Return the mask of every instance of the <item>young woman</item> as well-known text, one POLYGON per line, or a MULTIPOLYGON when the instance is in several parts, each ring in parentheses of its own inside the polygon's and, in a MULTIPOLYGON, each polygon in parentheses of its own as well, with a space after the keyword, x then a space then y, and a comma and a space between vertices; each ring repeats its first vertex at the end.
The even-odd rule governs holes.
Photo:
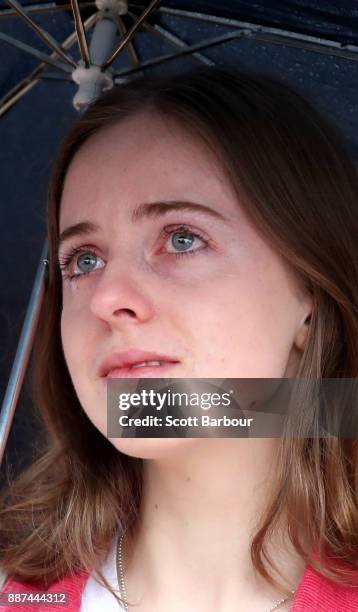
MULTIPOLYGON (((114 89, 99 100, 76 122, 61 150, 53 176, 48 207, 49 275, 32 362, 34 398, 44 424, 40 456, 2 495, 0 518, 0 565, 7 577, 1 594, 47 592, 37 610, 57 610, 57 593, 67 592, 66 610, 85 612, 102 609, 146 612, 263 611, 276 610, 343 612, 358 610, 358 574, 357 439, 339 437, 245 438, 106 438, 106 375, 137 372, 137 377, 206 378, 354 378, 358 376, 358 182, 353 164, 336 129, 294 90, 269 77, 215 68, 203 68, 189 74, 159 79, 149 77, 114 89)), ((17 610, 33 610, 30 600, 24 600, 17 610)))

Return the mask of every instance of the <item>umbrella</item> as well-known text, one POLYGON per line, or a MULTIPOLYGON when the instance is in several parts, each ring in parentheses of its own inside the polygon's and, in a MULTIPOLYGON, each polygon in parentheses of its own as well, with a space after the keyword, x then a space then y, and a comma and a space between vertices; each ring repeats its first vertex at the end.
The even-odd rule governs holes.
POLYGON ((0 458, 9 437, 5 464, 20 466, 31 451, 32 427, 31 406, 26 389, 26 366, 36 328, 44 281, 46 187, 51 164, 60 140, 73 118, 101 91, 151 72, 164 71, 180 72, 195 64, 234 65, 275 76, 299 89, 339 125, 354 159, 358 158, 357 78, 358 72, 358 10, 354 1, 316 2, 312 0, 258 1, 225 0, 219 3, 205 0, 195 2, 146 0, 128 3, 124 0, 68 1, 0 0, 0 124, 2 197, 0 246, 2 250, 0 327, 3 348, 0 363, 0 388, 6 394, 0 416, 0 458))

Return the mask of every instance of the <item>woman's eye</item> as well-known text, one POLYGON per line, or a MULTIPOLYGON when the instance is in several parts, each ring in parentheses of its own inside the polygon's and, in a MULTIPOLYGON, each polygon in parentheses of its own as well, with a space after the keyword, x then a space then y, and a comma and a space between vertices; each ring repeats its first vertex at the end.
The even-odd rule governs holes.
MULTIPOLYGON (((70 280, 77 277, 81 277, 99 268, 97 264, 103 261, 95 252, 87 250, 78 249, 74 248, 63 260, 60 261, 60 266, 61 270, 65 271, 64 278, 70 280), (70 265, 74 259, 74 265, 70 265), (71 269, 70 273, 66 272, 71 269)), ((101 264, 99 267, 103 267, 101 264)))
POLYGON ((84 253, 80 255, 79 256, 76 261, 77 268, 83 273, 87 273, 96 269, 96 264, 99 258, 96 254, 87 252, 89 253, 84 253))
POLYGON ((178 256, 183 255, 195 254, 207 246, 208 241, 201 235, 197 232, 195 232, 185 227, 182 227, 174 231, 167 228, 163 231, 171 236, 166 242, 167 247, 167 251, 169 254, 178 256), (192 247, 199 241, 199 247, 193 249, 192 247), (200 242, 203 246, 200 246, 200 242))

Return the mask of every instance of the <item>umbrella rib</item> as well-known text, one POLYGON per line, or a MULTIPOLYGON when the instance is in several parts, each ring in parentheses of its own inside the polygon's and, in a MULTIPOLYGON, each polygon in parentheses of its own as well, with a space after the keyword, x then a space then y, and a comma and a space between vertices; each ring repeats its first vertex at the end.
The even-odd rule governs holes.
MULTIPOLYGON (((183 49, 189 46, 179 37, 158 24, 152 25, 144 22, 143 26, 146 30, 155 34, 164 41, 169 43, 176 48, 183 49)), ((215 62, 214 62, 200 53, 194 53, 191 55, 201 63, 208 65, 215 65, 215 62)), ((128 15, 133 19, 137 17, 130 11, 128 11, 128 15)))
POLYGON ((72 72, 68 65, 61 62, 51 57, 46 55, 40 51, 16 39, 11 36, 4 33, 0 32, 0 40, 2 40, 14 46, 20 50, 25 52, 35 57, 40 60, 57 68, 66 72, 72 72))
POLYGON ((346 49, 337 47, 338 48, 323 45, 322 42, 307 42, 289 38, 283 35, 273 34, 267 34, 263 32, 252 32, 251 37, 253 39, 274 44, 283 45, 306 50, 326 55, 339 57, 353 61, 358 61, 358 47, 353 47, 353 50, 349 44, 347 51, 346 49))
POLYGON ((14 87, 8 92, 6 93, 0 101, 0 117, 17 101, 27 93, 38 81, 35 75, 26 78, 14 87))
MULTIPOLYGON (((158 24, 153 25, 155 26, 148 26, 156 33, 160 36, 165 40, 170 43, 175 47, 180 49, 184 49, 188 47, 188 44, 184 42, 181 38, 164 28, 158 24)), ((214 62, 205 56, 200 53, 193 53, 192 57, 196 59, 201 63, 208 65, 215 65, 215 62, 214 62)), ((144 25, 147 26, 147 24, 144 25)))
MULTIPOLYGON (((134 66, 139 66, 140 62, 133 41, 128 42, 128 51, 131 61, 134 66)), ((123 37, 125 35, 127 31, 124 23, 122 18, 119 14, 117 17, 118 25, 118 27, 123 37)), ((136 16, 134 16, 134 19, 136 19, 136 16)), ((143 25, 146 26, 146 24, 143 25)))
POLYGON ((245 30, 229 32, 225 34, 208 40, 208 39, 188 46, 175 54, 167 54, 141 63, 140 68, 128 69, 122 70, 114 75, 114 78, 120 78, 131 74, 135 74, 139 70, 150 68, 166 62, 174 60, 191 54, 195 51, 201 50, 213 47, 247 35, 249 31, 245 30))
POLYGON ((72 78, 70 74, 57 73, 53 72, 45 72, 39 77, 40 79, 49 80, 54 80, 69 81, 73 82, 72 78))
POLYGON ((152 0, 145 10, 141 14, 133 25, 126 33, 112 54, 102 67, 102 71, 106 69, 111 65, 122 50, 128 45, 132 38, 134 34, 145 19, 154 9, 156 7, 160 0, 152 0))
MULTIPOLYGON (((310 35, 303 34, 282 29, 259 25, 230 18, 222 17, 218 17, 213 15, 168 7, 160 7, 155 10, 158 15, 164 15, 175 16, 187 19, 202 21, 228 27, 235 27, 249 29, 253 37, 256 32, 279 38, 278 42, 299 48, 310 49, 309 45, 313 44, 317 47, 311 50, 318 51, 318 46, 321 46, 320 53, 324 54, 337 56, 346 59, 357 61, 358 49, 358 45, 347 44, 328 39, 324 39, 310 35), (293 40, 298 42, 294 45, 293 40)), ((275 42, 273 37, 269 42, 275 42)), ((142 8, 138 4, 135 8, 142 8)))
POLYGON ((78 0, 71 0, 71 4, 74 18, 77 37, 82 59, 84 62, 87 69, 90 65, 90 55, 86 37, 85 30, 83 24, 79 6, 78 0))
MULTIPOLYGON (((38 82, 42 74, 47 71, 48 67, 43 61, 26 77, 5 94, 1 100, 0 98, 0 117, 15 104, 17 100, 18 100, 38 82)), ((96 12, 87 19, 84 24, 85 29, 88 30, 95 24, 99 17, 99 12, 96 12)), ((72 32, 69 36, 62 44, 65 49, 69 48, 76 42, 77 38, 76 33, 72 32)), ((52 54, 53 57, 56 54, 52 54)))
POLYGON ((23 20, 31 27, 50 48, 54 51, 67 63, 76 68, 76 64, 73 59, 68 56, 61 48, 48 32, 47 32, 31 19, 22 5, 16 0, 7 0, 8 3, 23 20))
MULTIPOLYGON (((71 4, 66 4, 58 5, 54 3, 43 3, 45 4, 40 4, 26 5, 26 10, 27 14, 39 14, 43 13, 52 12, 67 11, 72 9, 71 4)), ((8 16, 16 15, 16 12, 12 9, 0 9, 0 18, 8 16)), ((82 2, 80 6, 82 8, 90 7, 94 7, 94 2, 82 2)))

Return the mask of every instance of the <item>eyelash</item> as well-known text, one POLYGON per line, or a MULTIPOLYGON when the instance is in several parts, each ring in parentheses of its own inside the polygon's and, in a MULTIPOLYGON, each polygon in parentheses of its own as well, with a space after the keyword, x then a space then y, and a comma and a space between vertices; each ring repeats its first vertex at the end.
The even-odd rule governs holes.
MULTIPOLYGON (((187 225, 180 225, 174 229, 164 228, 162 232, 169 236, 179 232, 188 233, 204 242, 205 246, 191 251, 173 252, 167 253, 171 256, 178 258, 180 258, 184 256, 195 255, 208 247, 210 241, 203 236, 200 232, 191 230, 187 225)), ((59 264, 61 271, 66 271, 69 267, 74 257, 78 254, 91 252, 97 255, 92 247, 84 245, 79 247, 73 247, 66 255, 59 259, 59 264)), ((75 278, 80 278, 94 271, 92 270, 86 272, 82 272, 77 274, 63 274, 63 280, 71 281, 75 278)))

